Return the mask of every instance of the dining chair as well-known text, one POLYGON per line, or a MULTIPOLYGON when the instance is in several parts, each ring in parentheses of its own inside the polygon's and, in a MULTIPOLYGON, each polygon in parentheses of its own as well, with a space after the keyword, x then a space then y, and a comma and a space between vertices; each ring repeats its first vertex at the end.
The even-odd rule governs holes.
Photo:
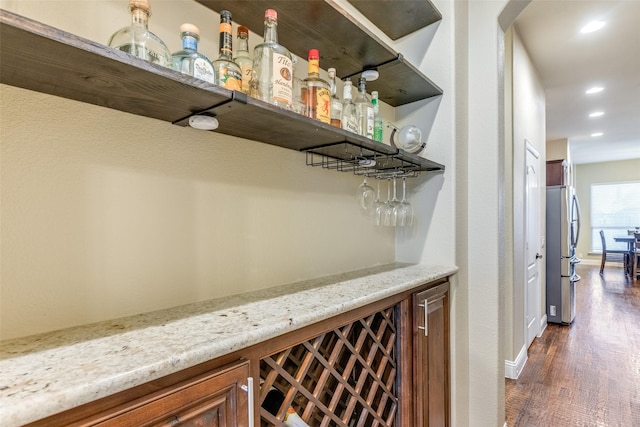
POLYGON ((622 255, 621 259, 610 259, 610 261, 615 261, 623 263, 623 267, 626 269, 628 261, 629 254, 627 250, 614 250, 606 248, 606 241, 604 231, 600 230, 600 234, 602 245, 602 256, 600 272, 601 276, 603 274, 605 263, 608 260, 607 255, 622 255))
POLYGON ((633 276, 633 280, 638 280, 640 273, 640 232, 636 232, 634 235, 635 239, 632 256, 632 269, 631 269, 633 276))

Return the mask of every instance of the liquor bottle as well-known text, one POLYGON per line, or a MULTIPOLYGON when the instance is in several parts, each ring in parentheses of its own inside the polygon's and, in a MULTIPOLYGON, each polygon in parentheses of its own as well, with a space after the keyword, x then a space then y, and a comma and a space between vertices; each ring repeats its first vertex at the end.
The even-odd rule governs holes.
POLYGON ((204 55, 197 51, 200 32, 196 26, 188 23, 185 23, 180 26, 183 50, 176 52, 172 55, 173 67, 175 70, 212 83, 216 84, 215 74, 211 61, 204 55))
POLYGON ((325 80, 320 78, 319 69, 319 50, 310 48, 308 56, 308 77, 304 79, 305 89, 303 99, 307 112, 308 117, 316 119, 328 124, 331 122, 331 97, 329 84, 325 80))
POLYGON ((378 91, 372 91, 372 103, 374 115, 374 120, 373 139, 378 142, 383 142, 383 137, 384 123, 382 118, 379 112, 379 104, 378 91))
POLYGON ((360 77, 358 84, 358 93, 354 101, 356 108, 356 114, 358 125, 358 133, 363 136, 373 139, 374 117, 373 108, 370 100, 366 92, 366 81, 364 77, 360 77))
POLYGON ((242 73, 240 67, 232 59, 232 41, 233 37, 232 30, 232 17, 231 12, 224 10, 220 12, 219 39, 219 57, 213 63, 214 68, 218 85, 233 90, 240 91, 242 82, 242 73))
POLYGON ((129 7, 131 12, 132 20, 131 25, 123 28, 114 33, 110 38, 108 42, 109 46, 126 52, 136 56, 142 59, 168 67, 172 67, 172 59, 170 51, 162 40, 148 29, 148 20, 151 14, 151 8, 149 0, 129 0, 129 7))
POLYGON ((298 415, 293 407, 289 407, 285 415, 284 424, 288 427, 311 427, 298 415))
POLYGON ((241 68, 242 80, 241 91, 244 93, 249 94, 250 84, 252 76, 253 61, 250 57, 248 45, 249 29, 245 26, 239 26, 237 30, 237 46, 236 57, 232 60, 241 68))
POLYGON ((292 86, 293 74, 291 53, 283 46, 278 43, 277 32, 277 11, 268 8, 265 12, 265 22, 264 43, 257 45, 254 50, 253 63, 253 73, 251 93, 253 97, 290 110, 292 106, 292 86))
POLYGON ((328 69, 331 99, 331 125, 338 127, 342 127, 341 123, 342 115, 342 102, 337 94, 336 73, 336 68, 330 68, 328 69))
POLYGON ((358 125, 356 113, 356 107, 352 99, 352 90, 353 86, 350 79, 345 79, 343 89, 343 101, 341 123, 343 129, 348 130, 354 133, 358 134, 358 125))

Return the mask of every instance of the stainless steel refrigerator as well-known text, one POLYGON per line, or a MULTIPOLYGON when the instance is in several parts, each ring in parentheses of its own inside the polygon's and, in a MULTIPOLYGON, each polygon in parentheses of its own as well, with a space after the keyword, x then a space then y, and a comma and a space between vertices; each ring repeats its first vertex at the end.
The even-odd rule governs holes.
POLYGON ((573 188, 569 186, 548 186, 546 192, 546 299, 546 307, 547 321, 551 323, 570 324, 575 317, 576 282, 580 280, 580 276, 575 273, 575 265, 581 261, 575 255, 576 247, 580 233, 580 210, 578 201, 573 188))

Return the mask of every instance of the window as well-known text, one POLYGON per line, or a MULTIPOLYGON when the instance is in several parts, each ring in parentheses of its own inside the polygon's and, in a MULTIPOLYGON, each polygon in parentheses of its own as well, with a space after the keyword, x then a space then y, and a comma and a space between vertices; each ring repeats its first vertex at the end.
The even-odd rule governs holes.
POLYGON ((608 249, 627 249, 627 243, 614 241, 614 236, 627 236, 627 230, 633 229, 640 226, 640 182, 624 182, 620 183, 592 184, 591 189, 591 239, 593 252, 601 252, 602 248, 599 231, 603 229, 608 249))

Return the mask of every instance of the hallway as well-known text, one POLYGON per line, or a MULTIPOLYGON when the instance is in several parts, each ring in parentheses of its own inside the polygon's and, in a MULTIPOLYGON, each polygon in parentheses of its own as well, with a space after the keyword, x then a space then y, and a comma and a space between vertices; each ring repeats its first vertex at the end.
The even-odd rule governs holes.
POLYGON ((640 283, 634 283, 624 276, 623 271, 608 264, 603 276, 599 276, 599 265, 578 265, 577 272, 583 279, 577 284, 576 319, 570 327, 549 324, 541 337, 536 339, 529 349, 528 360, 518 380, 506 380, 506 419, 508 427, 627 427, 640 426, 640 283))

